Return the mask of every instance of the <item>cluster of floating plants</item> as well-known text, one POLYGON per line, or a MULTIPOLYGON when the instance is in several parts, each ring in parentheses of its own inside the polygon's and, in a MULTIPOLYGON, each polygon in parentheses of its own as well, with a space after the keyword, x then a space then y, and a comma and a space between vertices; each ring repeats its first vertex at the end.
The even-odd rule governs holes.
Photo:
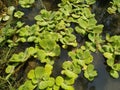
MULTIPOLYGON (((9 79, 14 78, 14 74, 16 73, 16 69, 20 68, 22 65, 29 61, 30 58, 34 58, 34 60, 38 60, 40 64, 35 67, 28 72, 25 80, 18 88, 18 90, 35 90, 33 89, 42 90, 60 90, 61 88, 64 90, 74 90, 74 86, 75 81, 79 76, 82 71, 84 73, 84 77, 91 81, 98 75, 97 72, 94 67, 93 61, 93 57, 91 53, 91 52, 98 53, 96 52, 101 52, 106 59, 106 63, 110 68, 110 75, 115 78, 119 78, 120 64, 118 61, 116 63, 116 57, 120 55, 120 36, 116 35, 115 36, 111 36, 107 33, 105 39, 103 39, 102 35, 103 25, 101 24, 97 24, 97 20, 95 18, 95 14, 91 13, 90 5, 94 4, 97 1, 93 0, 61 0, 61 3, 58 4, 59 9, 55 11, 48 11, 45 9, 40 10, 40 13, 33 18, 36 20, 36 23, 30 26, 31 25, 26 25, 26 23, 19 21, 25 13, 19 10, 15 12, 13 16, 18 19, 18 20, 14 26, 10 25, 7 25, 0 30, 0 46, 3 47, 6 43, 10 49, 11 49, 20 45, 21 44, 28 43, 29 45, 25 50, 18 53, 15 53, 9 58, 5 72, 7 73, 7 75, 5 79, 9 81, 9 79), (68 52, 69 60, 64 61, 61 67, 62 67, 61 74, 55 77, 53 75, 54 63, 57 62, 57 57, 58 59, 61 53, 61 49, 65 49, 69 51, 68 52), (84 40, 83 44, 80 44, 77 40, 76 34, 79 34, 84 40), (71 48, 70 50, 68 49, 71 48)), ((21 7, 26 8, 32 7, 32 4, 34 4, 35 0, 19 0, 19 5, 20 3, 21 7)), ((120 11, 119 9, 119 5, 120 3, 116 5, 116 2, 120 0, 113 0, 115 1, 111 3, 115 6, 118 7, 117 11, 120 11)), ((114 11, 110 11, 114 8, 108 8, 108 11, 112 12, 114 11)))

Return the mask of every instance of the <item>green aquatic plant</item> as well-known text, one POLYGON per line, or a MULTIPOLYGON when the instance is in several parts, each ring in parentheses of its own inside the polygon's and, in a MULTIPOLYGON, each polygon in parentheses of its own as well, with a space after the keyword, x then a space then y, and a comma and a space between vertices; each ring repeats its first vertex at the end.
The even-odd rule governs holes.
MULTIPOLYGON (((76 80, 79 76, 83 72, 84 77, 88 80, 91 81, 97 76, 97 72, 95 69, 93 62, 93 57, 91 53, 101 52, 104 56, 106 59, 107 66, 110 67, 110 75, 114 77, 114 78, 118 78, 119 76, 120 67, 119 60, 117 60, 119 55, 120 55, 120 44, 119 39, 120 39, 119 35, 113 36, 106 35, 106 39, 103 39, 102 34, 103 25, 97 23, 97 21, 95 18, 95 14, 91 13, 91 10, 90 5, 95 4, 95 0, 61 0, 61 2, 58 6, 58 10, 54 11, 49 11, 45 9, 40 10, 40 12, 34 18, 36 22, 32 25, 28 25, 21 20, 22 21, 17 21, 13 25, 9 25, 5 27, 0 30, 0 43, 1 47, 5 45, 9 45, 7 46, 11 48, 19 47, 17 46, 22 47, 22 44, 28 44, 28 46, 25 46, 25 49, 21 51, 15 52, 10 56, 9 55, 8 60, 5 71, 7 75, 6 76, 5 80, 9 81, 12 77, 16 76, 16 71, 21 72, 20 69, 28 63, 29 63, 32 58, 33 63, 34 62, 38 64, 36 65, 32 65, 35 66, 28 71, 29 72, 25 71, 26 75, 25 80, 23 80, 17 88, 19 90, 35 90, 33 89, 42 90, 61 90, 59 89, 68 90, 74 90, 74 85, 76 80), (68 60, 64 61, 61 66, 61 70, 59 75, 55 76, 54 73, 55 65, 54 65, 61 56, 61 49, 64 49, 68 51, 68 60), (78 39, 77 35, 81 36, 83 38, 83 42, 81 43, 76 39, 78 39)), ((24 8, 28 8, 32 6, 32 4, 36 1, 32 0, 19 0, 19 4, 24 8)), ((16 17, 20 20, 20 18, 25 14, 20 11, 19 10, 14 13, 14 17, 16 17)))
POLYGON ((119 42, 120 36, 114 35, 116 36, 111 36, 111 37, 108 35, 106 35, 106 39, 107 43, 106 45, 103 45, 103 52, 104 50, 103 54, 107 60, 107 65, 111 68, 110 73, 111 76, 115 78, 118 78, 119 76, 118 72, 120 71, 120 64, 117 59, 117 55, 118 57, 120 54, 120 40, 119 42), (119 63, 114 63, 117 62, 119 63))
POLYGON ((113 0, 109 3, 111 3, 111 7, 108 7, 107 11, 109 12, 107 13, 113 14, 117 12, 120 13, 120 0, 113 0))
POLYGON ((30 8, 35 1, 36 0, 19 0, 19 5, 20 3, 21 7, 26 8, 30 8))
POLYGON ((25 14, 23 12, 19 11, 18 11, 14 13, 14 17, 20 18, 25 14))
POLYGON ((49 64, 46 64, 45 67, 41 66, 36 67, 35 70, 30 70, 27 76, 28 78, 28 79, 24 84, 20 86, 18 90, 22 90, 25 88, 23 87, 31 88, 32 85, 33 89, 32 90, 37 87, 41 90, 44 89, 53 88, 55 81, 55 79, 54 78, 50 76, 52 72, 53 66, 49 64), (27 86, 26 85, 26 84, 29 80, 30 81, 29 84, 31 85, 27 86))
POLYGON ((84 71, 84 75, 88 80, 92 81, 93 80, 96 75, 97 77, 97 72, 98 71, 94 70, 94 66, 91 64, 93 60, 93 59, 92 55, 91 55, 89 50, 85 50, 81 48, 82 49, 77 49, 77 50, 73 52, 69 52, 69 56, 71 57, 73 65, 72 68, 70 64, 68 64, 68 68, 72 70, 76 73, 79 73, 77 71, 81 72, 82 69, 84 71))

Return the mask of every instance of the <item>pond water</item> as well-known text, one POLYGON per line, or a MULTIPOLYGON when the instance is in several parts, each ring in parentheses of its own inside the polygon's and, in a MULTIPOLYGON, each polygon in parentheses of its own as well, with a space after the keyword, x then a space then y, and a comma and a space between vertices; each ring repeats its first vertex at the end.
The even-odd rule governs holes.
MULTIPOLYGON (((96 77, 94 81, 90 82, 84 78, 82 72, 76 81, 74 86, 75 88, 75 90, 120 90, 120 78, 118 79, 114 79, 110 77, 109 72, 107 72, 107 68, 105 64, 105 58, 99 53, 93 53, 94 58, 94 62, 93 62, 95 66, 95 68, 98 72, 98 76, 96 77)), ((38 6, 40 5, 40 1, 42 0, 36 0, 35 7, 34 7, 30 9, 26 9, 22 10, 26 14, 23 20, 28 24, 31 25, 36 22, 34 20, 33 16, 34 17, 37 13, 38 14, 40 9, 45 7, 43 6, 38 6)), ((55 65, 56 69, 55 67, 53 74, 54 72, 55 77, 56 76, 60 74, 61 67, 58 66, 61 66, 63 62, 69 58, 67 54, 67 50, 62 49, 62 52, 60 56, 60 59, 56 61, 55 65)), ((47 9, 55 8, 56 7, 57 9, 56 4, 53 8, 51 5, 50 0, 43 0, 45 5, 46 5, 47 9)), ((106 24, 106 28, 105 28, 106 30, 108 26, 109 29, 109 24, 106 24)), ((57 4, 57 2, 52 2, 52 4, 55 3, 57 4)), ((100 21, 98 20, 101 24, 102 23, 100 19, 100 21)), ((105 15, 101 15, 102 18, 105 15)))

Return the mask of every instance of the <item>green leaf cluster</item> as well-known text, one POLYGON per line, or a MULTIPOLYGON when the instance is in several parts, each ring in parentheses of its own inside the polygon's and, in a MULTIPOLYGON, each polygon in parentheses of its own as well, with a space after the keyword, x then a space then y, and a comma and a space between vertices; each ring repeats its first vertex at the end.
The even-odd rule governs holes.
POLYGON ((30 70, 27 76, 28 78, 28 79, 24 84, 20 86, 18 90, 25 90, 21 87, 26 87, 26 86, 26 84, 29 80, 30 81, 30 85, 28 86, 27 87, 30 88, 31 88, 32 85, 35 89, 37 86, 40 90, 47 89, 53 86, 55 82, 54 78, 50 77, 50 76, 52 72, 53 66, 49 64, 46 64, 45 67, 41 66, 36 67, 34 70, 30 70))
POLYGON ((20 18, 25 14, 23 12, 19 11, 18 11, 14 13, 14 17, 20 18))
MULTIPOLYGON (((69 62, 66 62, 69 64, 64 64, 64 66, 63 67, 67 69, 69 69, 78 74, 81 72, 82 69, 84 71, 84 75, 88 80, 92 81, 93 80, 96 75, 97 77, 97 72, 98 71, 94 70, 94 66, 92 64, 93 59, 92 55, 91 55, 89 50, 77 49, 78 50, 69 52, 69 56, 70 56, 72 60, 71 64, 69 60, 69 62), (72 64, 74 65, 71 65, 72 64), (66 65, 68 66, 65 66, 66 65)), ((74 76, 73 74, 72 76, 74 76)))
POLYGON ((106 40, 107 44, 105 45, 103 45, 103 52, 104 50, 103 54, 104 56, 107 60, 107 64, 110 68, 111 67, 110 75, 115 78, 118 78, 119 76, 118 72, 120 71, 120 63, 115 63, 117 61, 118 62, 118 60, 116 60, 117 58, 116 57, 120 55, 120 40, 119 42, 120 36, 116 35, 114 36, 106 35, 106 40))
POLYGON ((107 10, 109 14, 113 14, 117 12, 120 13, 120 0, 113 0, 110 2, 111 4, 110 8, 109 6, 107 10))
POLYGON ((35 1, 36 0, 19 0, 19 5, 20 3, 21 7, 26 8, 30 8, 35 1))

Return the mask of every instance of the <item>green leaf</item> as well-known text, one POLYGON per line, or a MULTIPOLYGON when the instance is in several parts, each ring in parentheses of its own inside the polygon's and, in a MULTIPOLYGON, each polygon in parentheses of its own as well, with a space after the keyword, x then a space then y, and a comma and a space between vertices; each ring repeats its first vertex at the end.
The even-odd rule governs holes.
POLYGON ((36 1, 34 0, 19 0, 19 4, 24 8, 28 8, 32 6, 31 5, 36 1))
POLYGON ((88 80, 92 81, 93 80, 96 75, 97 77, 97 71, 94 70, 94 66, 91 64, 90 64, 86 67, 88 68, 84 71, 84 75, 88 80))
POLYGON ((28 37, 27 41, 30 42, 31 42, 35 41, 37 37, 35 36, 32 36, 28 37))
POLYGON ((54 78, 49 78, 49 80, 47 81, 42 81, 40 82, 38 87, 40 88, 38 89, 46 89, 48 87, 52 87, 53 86, 55 82, 54 78))
POLYGON ((62 68, 66 70, 67 69, 71 69, 72 64, 73 63, 69 61, 65 61, 62 65, 62 68))
POLYGON ((113 54, 108 52, 106 52, 103 54, 106 58, 110 59, 113 58, 113 54))
POLYGON ((14 17, 20 18, 25 14, 23 12, 19 11, 18 11, 14 13, 14 17))
POLYGON ((68 85, 73 85, 75 83, 75 79, 73 78, 65 78, 64 82, 68 85))
POLYGON ((110 65, 108 66, 113 67, 114 63, 114 58, 111 58, 107 59, 107 65, 110 65))
POLYGON ((60 39, 61 43, 64 45, 70 45, 74 47, 78 46, 77 45, 76 39, 75 35, 71 34, 67 34, 69 35, 66 35, 60 39))
POLYGON ((38 49, 37 51, 37 55, 38 59, 42 61, 43 63, 45 60, 46 56, 46 52, 43 50, 38 49))
POLYGON ((39 42, 40 45, 45 51, 48 56, 58 56, 60 53, 60 46, 57 44, 56 43, 54 40, 50 39, 44 39, 40 40, 40 44, 39 42))
POLYGON ((35 18, 35 20, 40 21, 44 19, 40 16, 42 15, 36 15, 35 18))
POLYGON ((17 27, 19 28, 23 26, 25 24, 23 22, 19 21, 17 23, 17 27))
POLYGON ((33 79, 35 76, 34 70, 30 70, 27 76, 29 79, 33 79))
POLYGON ((24 84, 19 87, 18 90, 34 90, 37 85, 33 85, 31 81, 32 80, 26 80, 24 84))
POLYGON ((79 74, 81 73, 81 66, 79 65, 74 65, 74 61, 73 63, 73 67, 72 65, 73 71, 74 73, 79 74))
POLYGON ((79 76, 73 72, 69 70, 63 70, 61 73, 66 75, 67 77, 72 78, 77 78, 79 76))
POLYGON ((42 67, 39 66, 35 68, 35 72, 34 73, 36 78, 39 79, 43 78, 45 74, 45 69, 42 67))
POLYGON ((89 39, 94 43, 95 43, 95 34, 93 33, 89 33, 88 36, 89 39))
POLYGON ((84 35, 86 34, 86 31, 83 29, 77 26, 75 28, 76 32, 81 34, 84 35))
POLYGON ((74 90, 73 86, 70 86, 66 84, 62 83, 61 87, 63 88, 61 89, 68 90, 74 90))
POLYGON ((86 3, 90 5, 95 3, 97 1, 95 0, 86 0, 86 3))
POLYGON ((85 50, 87 51, 84 51, 83 57, 85 61, 86 64, 90 64, 93 60, 93 56, 91 55, 89 50, 85 50))
POLYGON ((50 77, 48 81, 47 82, 49 87, 50 87, 54 86, 55 82, 55 79, 51 77, 51 79, 50 77))
POLYGON ((36 48, 32 47, 30 47, 25 50, 25 54, 28 54, 25 56, 34 56, 34 55, 36 52, 37 51, 36 48))
POLYGON ((60 86, 64 81, 63 77, 59 76, 57 76, 56 81, 56 85, 60 86))
POLYGON ((117 71, 113 70, 111 70, 110 73, 111 76, 117 79, 118 77, 119 79, 119 75, 117 71))
POLYGON ((12 65, 8 65, 5 71, 7 73, 13 73, 15 68, 16 67, 12 65))
POLYGON ((84 29, 86 29, 88 25, 88 22, 86 20, 79 18, 78 20, 78 24, 84 29))
POLYGON ((60 90, 60 87, 56 85, 54 85, 53 88, 53 90, 60 90))
POLYGON ((103 25, 98 25, 93 28, 93 32, 98 34, 102 33, 103 25))
POLYGON ((41 89, 45 89, 44 90, 48 87, 48 85, 47 81, 41 81, 38 86, 40 90, 41 89))
POLYGON ((85 45, 87 49, 92 51, 93 52, 97 51, 96 50, 94 43, 86 41, 85 44, 85 45))
POLYGON ((45 71, 46 75, 50 76, 52 72, 53 66, 49 64, 46 64, 45 67, 45 71))
MULTIPOLYGON (((83 10, 85 11, 83 12, 87 18, 90 18, 92 16, 93 18, 93 15, 90 10, 89 8, 84 8, 83 10)), ((85 1, 90 1, 88 0, 87 0, 85 1)))
POLYGON ((114 6, 110 7, 107 9, 107 11, 109 14, 113 14, 116 13, 117 8, 114 6))
POLYGON ((25 54, 22 52, 18 53, 20 54, 13 54, 13 55, 10 59, 9 61, 12 62, 24 62, 28 59, 26 57, 25 59, 25 54))
POLYGON ((115 71, 120 71, 120 63, 117 63, 113 65, 112 69, 117 70, 115 71))
POLYGON ((57 31, 58 30, 61 30, 66 28, 65 23, 62 19, 56 26, 57 31))

